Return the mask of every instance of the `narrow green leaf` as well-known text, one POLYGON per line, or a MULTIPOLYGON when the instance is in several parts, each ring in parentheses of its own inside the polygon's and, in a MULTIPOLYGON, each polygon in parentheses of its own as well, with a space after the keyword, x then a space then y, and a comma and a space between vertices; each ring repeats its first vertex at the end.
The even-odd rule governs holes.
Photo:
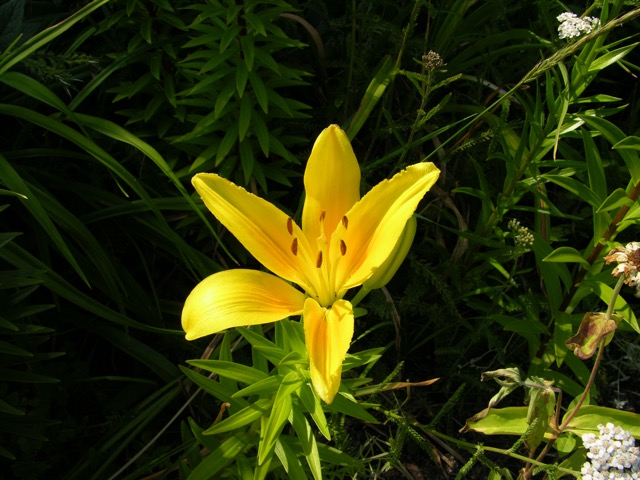
POLYGON ((188 363, 193 366, 225 377, 234 379, 239 382, 251 385, 268 377, 268 375, 252 367, 229 361, 211 360, 189 360, 188 363))
POLYGON ((238 125, 238 134, 240 142, 243 141, 249 129, 251 122, 253 107, 253 103, 249 95, 246 95, 242 98, 240 107, 238 125))
POLYGON ((302 385, 303 381, 297 372, 289 372, 283 379, 280 387, 275 397, 273 407, 262 436, 258 450, 258 464, 264 463, 267 457, 271 456, 277 439, 285 423, 291 412, 292 404, 291 394, 302 385))
POLYGON ((609 210, 618 209, 623 206, 630 206, 634 203, 628 196, 626 191, 622 188, 618 188, 611 193, 602 203, 597 209, 597 213, 611 211, 609 210))
POLYGON ((56 38, 97 9, 109 2, 109 0, 94 0, 86 5, 64 20, 48 28, 28 39, 8 54, 0 55, 0 76, 14 65, 22 60, 56 38))
POLYGON ((246 67, 250 73, 253 67, 254 57, 254 53, 255 51, 253 37, 249 36, 241 36, 240 41, 241 45, 244 56, 246 67))
POLYGON ((619 61, 623 58, 634 48, 639 44, 635 43, 633 44, 624 46, 606 53, 603 55, 597 58, 589 65, 588 70, 589 72, 593 72, 601 70, 619 61))
POLYGON ((304 415, 295 404, 292 408, 292 424, 301 447, 315 480, 322 480, 322 468, 318 451, 318 447, 314 432, 304 415))
POLYGON ((585 267, 589 267, 590 266, 586 259, 584 259, 582 255, 575 248, 563 246, 558 248, 544 258, 543 262, 575 263, 579 263, 585 267))
POLYGON ((196 468, 189 475, 188 480, 210 480, 216 477, 216 474, 233 461, 237 455, 245 449, 250 444, 246 434, 238 432, 221 444, 219 448, 210 452, 196 468))
POLYGON ((231 431, 252 423, 264 415, 268 414, 271 408, 271 400, 264 398, 266 399, 260 399, 254 403, 242 409, 236 413, 209 428, 203 432, 206 435, 212 435, 219 434, 231 431))
POLYGON ((37 197, 28 185, 6 159, 4 156, 0 155, 0 177, 5 185, 14 191, 27 198, 21 202, 43 229, 57 248, 84 282, 89 286, 89 281, 85 275, 66 242, 44 207, 39 201, 37 197))
POLYGON ((357 111, 351 120, 346 130, 349 139, 353 140, 368 118, 382 96, 395 74, 394 68, 394 64, 390 56, 386 55, 382 60, 377 70, 365 92, 357 111))
POLYGON ((255 72, 251 72, 249 76, 249 82, 250 82, 256 97, 264 113, 267 114, 268 112, 269 100, 269 96, 267 92, 267 89, 259 75, 255 74, 255 72))

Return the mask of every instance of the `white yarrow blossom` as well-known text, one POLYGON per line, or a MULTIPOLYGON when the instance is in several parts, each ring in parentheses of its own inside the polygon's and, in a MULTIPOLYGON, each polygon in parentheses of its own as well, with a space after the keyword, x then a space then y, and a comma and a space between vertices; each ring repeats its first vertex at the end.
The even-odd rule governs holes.
POLYGON ((585 462, 581 470, 582 480, 600 480, 613 479, 617 480, 640 479, 640 448, 636 447, 634 437, 627 431, 611 423, 604 425, 598 425, 599 433, 598 437, 592 433, 582 435, 583 444, 587 450, 587 456, 589 461, 585 462))
POLYGON ((599 18, 586 16, 582 18, 578 17, 576 14, 569 12, 565 12, 556 17, 560 24, 558 28, 559 39, 569 39, 577 37, 581 35, 590 33, 595 28, 600 27, 600 22, 599 18))

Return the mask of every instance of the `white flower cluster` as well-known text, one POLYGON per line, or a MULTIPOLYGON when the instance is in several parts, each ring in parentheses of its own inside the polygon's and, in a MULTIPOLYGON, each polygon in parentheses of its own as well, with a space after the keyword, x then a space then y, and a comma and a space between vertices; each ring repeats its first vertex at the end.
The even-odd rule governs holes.
POLYGON ((610 264, 614 262, 619 264, 613 269, 612 274, 615 278, 623 274, 625 278, 624 283, 637 289, 635 295, 640 298, 640 242, 630 242, 624 247, 619 246, 610 251, 608 255, 604 257, 606 264, 610 264))
POLYGON ((604 425, 597 425, 600 432, 598 436, 592 433, 582 435, 583 444, 588 451, 586 456, 591 460, 583 464, 581 471, 583 480, 615 480, 640 479, 640 448, 636 447, 634 437, 627 431, 611 423, 604 425))
POLYGON ((557 17, 557 21, 561 22, 558 28, 559 39, 568 39, 577 37, 581 35, 590 33, 594 28, 598 28, 600 25, 600 20, 595 17, 590 17, 586 16, 582 18, 579 17, 575 14, 570 12, 564 12, 557 17))
POLYGON ((508 224, 508 228, 513 232, 514 238, 514 242, 517 247, 527 248, 532 246, 534 242, 534 236, 530 233, 528 228, 520 225, 519 221, 515 219, 511 219, 508 224))

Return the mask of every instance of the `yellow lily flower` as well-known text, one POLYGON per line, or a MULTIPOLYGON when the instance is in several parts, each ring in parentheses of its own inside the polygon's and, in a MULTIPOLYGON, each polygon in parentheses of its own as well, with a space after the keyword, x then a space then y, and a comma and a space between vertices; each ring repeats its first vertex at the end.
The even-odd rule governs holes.
POLYGON ((305 197, 301 226, 276 206, 215 174, 197 174, 191 181, 208 208, 254 257, 275 275, 260 271, 239 269, 215 273, 198 284, 186 300, 182 315, 182 325, 188 341, 233 327, 268 323, 301 314, 310 363, 310 375, 315 392, 329 405, 339 389, 343 362, 353 336, 354 316, 352 304, 343 298, 346 292, 368 280, 392 253, 417 205, 439 176, 439 170, 431 163, 420 163, 410 166, 390 179, 382 181, 360 199, 360 169, 347 136, 337 125, 331 125, 320 134, 313 147, 304 175, 305 197), (303 293, 287 282, 299 285, 303 293))

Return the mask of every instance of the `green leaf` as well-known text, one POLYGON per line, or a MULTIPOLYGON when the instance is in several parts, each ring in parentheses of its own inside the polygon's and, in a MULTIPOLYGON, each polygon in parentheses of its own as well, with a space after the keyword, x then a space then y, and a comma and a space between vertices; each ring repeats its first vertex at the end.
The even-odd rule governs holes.
POLYGON ((263 432, 258 451, 258 463, 262 464, 272 455, 275 444, 285 423, 291 412, 292 404, 292 394, 302 385, 303 380, 297 372, 293 371, 288 373, 283 379, 279 389, 275 397, 273 407, 263 432))
POLYGON ((253 67, 254 57, 255 48, 254 47, 253 37, 247 36, 241 36, 240 41, 241 45, 244 56, 246 67, 250 73, 253 67))
POLYGON ((543 262, 571 263, 579 263, 587 268, 591 266, 590 265, 587 260, 583 258, 579 251, 574 248, 565 246, 558 248, 544 258, 543 262))
POLYGON ((188 363, 193 366, 207 371, 212 372, 224 377, 230 378, 249 385, 268 378, 268 375, 252 367, 229 361, 213 360, 189 360, 188 363))
MULTIPOLYGON (((607 141, 613 145, 617 144, 627 137, 616 125, 603 118, 590 115, 578 115, 582 120, 592 128, 598 131, 607 141)), ((617 150, 623 159, 632 178, 632 183, 637 183, 640 179, 640 158, 635 150, 622 148, 617 150)))
POLYGON ((226 28, 220 40, 220 48, 219 52, 220 54, 224 53, 231 43, 240 35, 241 29, 239 25, 234 25, 226 28))
POLYGON ((302 412, 301 412, 295 404, 292 408, 292 424, 301 447, 315 480, 322 480, 322 467, 319 455, 317 443, 314 432, 309 423, 302 412))
POLYGON ((468 420, 464 428, 464 431, 472 430, 478 432, 488 435, 514 435, 521 436, 528 428, 527 420, 528 407, 507 407, 505 408, 493 408, 484 410, 479 414, 468 420))
POLYGON ((109 0, 94 0, 86 5, 64 20, 59 22, 28 39, 13 50, 0 56, 0 77, 14 65, 18 63, 28 56, 55 39, 74 25, 89 15, 95 10, 109 2, 109 0))
MULTIPOLYGON (((567 430, 575 434, 580 436, 586 433, 598 433, 598 425, 610 422, 628 431, 636 438, 640 438, 640 414, 611 408, 591 405, 581 407, 577 413, 569 423, 567 430)), ((573 410, 569 410, 564 417, 565 419, 573 410)))
POLYGON ((244 91, 249 77, 249 72, 244 64, 240 64, 236 70, 236 86, 239 98, 243 98, 244 91))
POLYGON ((232 149, 238 140, 238 125, 236 124, 230 126, 225 134, 225 135, 220 143, 218 150, 216 154, 216 167, 222 162, 232 149))
POLYGON ((336 396, 331 404, 326 406, 326 410, 330 412, 339 412, 364 421, 370 423, 375 424, 379 423, 377 419, 367 412, 364 407, 365 404, 359 403, 357 401, 349 399, 346 396, 339 392, 336 396))
POLYGON ((241 143, 244 139, 250 126, 252 115, 253 107, 253 103, 249 95, 245 95, 241 101, 238 124, 238 135, 241 143))
POLYGON ((609 211, 614 209, 618 209, 624 206, 630 206, 635 203, 628 197, 627 193, 624 189, 618 188, 611 193, 602 203, 597 210, 597 213, 609 211))
POLYGON ((252 395, 262 395, 266 396, 275 394, 282 382, 282 375, 271 375, 260 381, 256 382, 237 392, 232 396, 237 397, 244 397, 252 395))
POLYGON ((241 409, 249 406, 250 404, 242 398, 233 398, 234 391, 227 389, 218 382, 201 374, 200 374, 189 368, 180 365, 180 368, 184 374, 206 392, 223 402, 227 402, 241 409))
POLYGON ((627 149, 640 150, 640 137, 631 135, 622 139, 612 146, 613 149, 627 149))
POLYGON ((27 198, 21 201, 25 207, 44 230, 54 244, 84 282, 89 286, 89 281, 79 264, 72 253, 70 248, 51 218, 45 208, 40 202, 37 196, 6 159, 4 156, 0 155, 0 177, 5 185, 12 190, 27 198))
POLYGON ((188 480, 210 480, 216 477, 216 474, 233 461, 237 455, 243 451, 250 443, 245 433, 238 432, 220 445, 220 447, 210 452, 196 468, 189 475, 188 480))
POLYGON ((588 203, 595 209, 601 204, 602 199, 597 196, 593 190, 582 183, 572 178, 562 175, 546 174, 541 176, 562 187, 588 203))
POLYGON ((268 112, 269 100, 269 96, 267 92, 267 89, 259 75, 258 75, 253 72, 249 74, 249 82, 250 82, 256 97, 264 113, 267 114, 268 112))
POLYGON ((206 435, 212 435, 219 434, 238 429, 244 426, 252 423, 268 413, 271 408, 271 399, 259 399, 259 400, 209 428, 202 433, 206 435))
POLYGON ((619 62, 623 58, 634 48, 639 44, 635 43, 630 45, 625 46, 606 53, 603 55, 597 58, 589 65, 588 70, 589 72, 593 72, 601 70, 613 64, 619 62))

